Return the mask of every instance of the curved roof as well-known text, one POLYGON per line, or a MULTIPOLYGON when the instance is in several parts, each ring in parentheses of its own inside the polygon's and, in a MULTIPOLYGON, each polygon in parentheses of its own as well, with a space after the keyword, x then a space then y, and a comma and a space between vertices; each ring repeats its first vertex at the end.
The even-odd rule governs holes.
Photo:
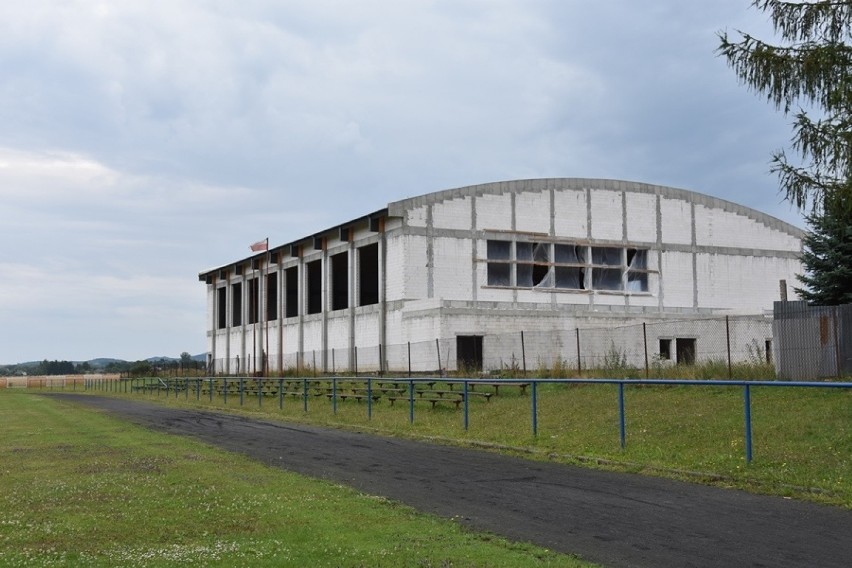
POLYGON ((791 224, 752 208, 725 200, 689 190, 637 182, 610 179, 578 178, 540 178, 487 183, 439 191, 401 200, 388 204, 388 215, 393 216, 402 216, 406 210, 422 206, 470 196, 497 195, 511 193, 548 191, 552 189, 626 191, 624 192, 651 194, 703 205, 709 208, 718 209, 744 216, 773 229, 787 233, 798 238, 804 236, 804 231, 791 224))

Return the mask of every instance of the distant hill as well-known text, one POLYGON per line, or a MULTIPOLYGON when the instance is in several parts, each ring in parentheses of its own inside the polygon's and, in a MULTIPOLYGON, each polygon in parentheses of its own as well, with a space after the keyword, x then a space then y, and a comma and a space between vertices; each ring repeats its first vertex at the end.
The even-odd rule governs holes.
MULTIPOLYGON (((83 361, 71 361, 75 366, 83 363, 87 363, 94 368, 103 368, 112 363, 120 364, 131 362, 123 359, 103 357, 83 361)), ((165 362, 172 362, 179 361, 180 357, 154 356, 143 360, 150 363, 165 362)), ((3 364, 2 366, 27 368, 31 368, 39 365, 43 361, 28 361, 14 364, 3 364)), ((203 353, 191 356, 191 359, 196 362, 206 362, 207 358, 207 353, 203 353)))

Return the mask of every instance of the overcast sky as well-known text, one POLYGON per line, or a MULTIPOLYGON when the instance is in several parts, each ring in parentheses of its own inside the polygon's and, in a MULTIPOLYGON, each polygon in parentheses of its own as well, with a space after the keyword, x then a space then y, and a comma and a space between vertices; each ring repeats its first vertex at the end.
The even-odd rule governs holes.
POLYGON ((0 364, 44 359, 141 358, 205 352, 205 286, 196 279, 200 271, 248 256, 248 244, 268 236, 273 247, 383 207, 389 202, 433 191, 486 182, 533 177, 604 177, 681 187, 742 203, 802 226, 799 216, 780 198, 776 178, 768 173, 770 152, 788 145, 791 121, 741 85, 715 52, 718 31, 741 29, 771 38, 768 20, 745 0, 515 0, 339 0, 167 0, 159 1, 31 0, 0 5, 0 364))

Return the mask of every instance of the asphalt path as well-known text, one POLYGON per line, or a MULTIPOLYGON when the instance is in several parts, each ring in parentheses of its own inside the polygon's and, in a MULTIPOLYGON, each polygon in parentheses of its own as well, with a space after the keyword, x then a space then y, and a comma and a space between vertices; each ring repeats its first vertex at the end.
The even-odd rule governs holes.
POLYGON ((283 469, 352 486, 365 493, 388 497, 429 513, 456 519, 466 526, 567 553, 607 566, 690 567, 852 567, 852 511, 782 498, 630 474, 599 471, 561 464, 529 461, 488 452, 332 429, 265 421, 220 413, 172 408, 146 402, 87 395, 52 394, 60 398, 96 408, 151 429, 194 438, 283 469))

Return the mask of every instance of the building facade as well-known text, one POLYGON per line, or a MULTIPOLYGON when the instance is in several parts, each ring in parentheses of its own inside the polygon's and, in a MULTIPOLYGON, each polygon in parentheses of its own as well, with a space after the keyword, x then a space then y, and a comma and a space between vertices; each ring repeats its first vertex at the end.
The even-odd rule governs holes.
MULTIPOLYGON (((323 371, 427 371, 467 366, 478 371, 504 366, 523 351, 524 360, 542 360, 574 343, 570 330, 654 323, 659 337, 643 338, 645 354, 651 344, 654 357, 684 362, 700 358, 702 337, 694 330, 681 337, 667 322, 686 322, 714 315, 729 315, 752 331, 737 339, 734 351, 744 358, 750 344, 770 346, 772 302, 778 298, 780 281, 793 282, 802 269, 800 261, 802 230, 751 208, 686 190, 626 181, 561 178, 498 182, 442 191, 390 203, 386 208, 199 274, 207 289, 207 332, 210 361, 216 373, 255 373, 308 368, 323 371), (536 339, 518 344, 519 333, 524 331, 536 339)), ((642 350, 638 345, 612 345, 635 359, 642 350)))

